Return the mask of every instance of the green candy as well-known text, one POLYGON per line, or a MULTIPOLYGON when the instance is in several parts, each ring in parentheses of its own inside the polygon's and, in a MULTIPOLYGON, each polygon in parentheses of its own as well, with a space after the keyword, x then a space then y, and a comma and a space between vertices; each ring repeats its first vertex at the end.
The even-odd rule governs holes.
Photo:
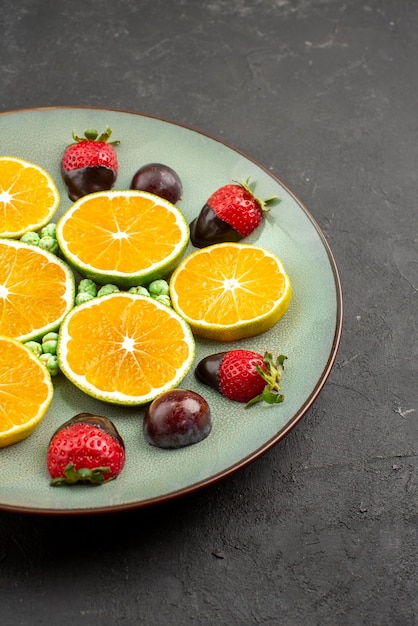
POLYGON ((46 236, 41 237, 39 241, 39 247, 45 250, 54 254, 56 254, 59 250, 59 246, 57 241, 54 237, 46 235, 46 236))
POLYGON ((79 284, 77 289, 78 293, 87 293, 93 296, 97 296, 97 287, 95 283, 90 279, 82 279, 79 284))
POLYGON ((30 245, 34 245, 38 246, 40 241, 40 237, 38 233, 33 231, 29 231, 29 232, 24 233, 20 239, 21 241, 30 245))
POLYGON ((50 223, 48 224, 42 228, 40 232, 41 238, 44 237, 48 236, 53 238, 56 239, 56 224, 54 223, 50 223))
POLYGON ((98 298, 99 297, 113 293, 120 292, 120 288, 113 284, 107 284, 103 286, 102 286, 97 293, 98 298))
POLYGON ((44 342, 42 345, 42 349, 43 353, 49 353, 53 355, 57 354, 56 353, 57 345, 57 341, 51 340, 50 341, 44 342))
POLYGON ((49 353, 42 353, 39 358, 45 364, 51 376, 54 376, 58 374, 60 370, 59 371, 59 366, 57 356, 49 353))
POLYGON ((76 295, 75 300, 75 304, 78 305, 91 300, 95 298, 95 296, 87 292, 81 292, 76 295))
POLYGON ((158 279, 151 282, 148 287, 149 292, 152 297, 163 296, 169 296, 169 286, 167 282, 163 279, 158 279))
POLYGON ((40 343, 32 340, 24 343, 25 346, 39 358, 42 353, 42 347, 40 343))
POLYGON ((150 296, 150 294, 148 290, 145 287, 141 286, 137 286, 135 287, 131 287, 128 291, 128 293, 138 294, 139 295, 150 296))
POLYGON ((55 355, 56 353, 57 344, 58 338, 58 334, 54 332, 50 332, 45 335, 42 339, 42 349, 43 353, 49 353, 55 355))
POLYGON ((169 296, 167 295, 159 295, 154 298, 154 299, 159 302, 163 304, 168 307, 171 307, 171 300, 169 296))

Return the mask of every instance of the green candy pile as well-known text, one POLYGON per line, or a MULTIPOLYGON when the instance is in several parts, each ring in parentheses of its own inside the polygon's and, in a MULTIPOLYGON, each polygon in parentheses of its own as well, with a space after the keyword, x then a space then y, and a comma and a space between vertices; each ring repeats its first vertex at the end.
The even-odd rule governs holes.
MULTIPOLYGON (((78 285, 77 292, 74 304, 78 305, 88 301, 96 297, 100 297, 108 294, 120 292, 119 287, 113 284, 108 284, 101 286, 96 285, 91 279, 82 279, 78 285)), ((150 297, 158 301, 166 306, 171 307, 171 301, 169 293, 169 285, 167 281, 163 279, 158 279, 151 282, 147 287, 141 286, 131 287, 127 292, 150 297)))
POLYGON ((44 336, 40 342, 32 340, 24 343, 24 345, 32 351, 46 366, 51 376, 56 376, 60 370, 56 353, 58 337, 58 333, 54 332, 49 332, 44 336))
POLYGON ((43 249, 54 254, 58 254, 59 250, 59 246, 56 237, 56 223, 49 223, 41 229, 39 233, 35 231, 27 231, 20 239, 21 241, 30 245, 38 246, 43 249))

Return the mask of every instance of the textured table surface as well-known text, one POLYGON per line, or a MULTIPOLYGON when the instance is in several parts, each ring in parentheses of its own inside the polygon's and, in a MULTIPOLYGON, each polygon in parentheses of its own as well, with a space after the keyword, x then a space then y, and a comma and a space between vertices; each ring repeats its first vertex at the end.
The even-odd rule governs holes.
POLYGON ((1 111, 52 105, 82 105, 120 108, 168 118, 214 135, 252 156, 279 177, 312 212, 329 242, 340 270, 345 302, 344 332, 336 363, 319 398, 294 430, 267 454, 238 473, 185 498, 159 506, 111 515, 56 517, 0 511, 0 623, 4 626, 50 624, 163 626, 172 624, 296 626, 353 625, 415 626, 418 622, 417 494, 418 84, 418 3, 411 0, 379 0, 340 2, 336 0, 135 0, 2 1, 0 35, 1 111))

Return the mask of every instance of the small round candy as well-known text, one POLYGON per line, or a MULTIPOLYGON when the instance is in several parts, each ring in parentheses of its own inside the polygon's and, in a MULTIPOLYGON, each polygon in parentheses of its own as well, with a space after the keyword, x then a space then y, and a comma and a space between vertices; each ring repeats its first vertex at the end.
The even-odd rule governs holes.
POLYGON ((103 286, 98 290, 97 295, 99 297, 113 293, 119 292, 121 290, 116 285, 112 284, 107 284, 103 286))
POLYGON ((170 296, 161 294, 162 295, 155 296, 154 299, 162 304, 166 305, 164 306, 170 307, 172 306, 170 296))
POLYGON ((83 292, 91 294, 92 296, 96 296, 97 294, 97 287, 93 280, 89 279, 82 279, 79 284, 77 289, 78 293, 83 293, 83 292))
POLYGON ((138 294, 136 295, 150 296, 150 294, 148 290, 145 287, 141 286, 133 286, 135 287, 131 287, 128 291, 129 293, 138 294))
POLYGON ((151 296, 154 297, 161 295, 169 295, 169 285, 167 281, 163 279, 158 279, 151 282, 148 287, 151 296))
POLYGON ((55 332, 48 332, 42 339, 42 349, 43 353, 57 354, 56 353, 56 351, 58 339, 58 334, 55 332))
POLYGON ((34 245, 38 246, 39 245, 40 237, 38 233, 37 232, 29 231, 22 235, 20 239, 21 241, 30 245, 34 245))
POLYGON ((58 360, 57 356, 49 353, 44 353, 40 355, 39 359, 46 365, 49 372, 51 376, 54 376, 58 374, 60 370, 59 367, 58 360))
POLYGON ((55 238, 56 240, 56 224, 54 223, 49 223, 41 229, 40 233, 41 237, 49 236, 55 238))
POLYGON ((84 292, 78 292, 75 298, 75 305, 79 305, 92 299, 94 299, 95 296, 90 293, 82 291, 84 292))
POLYGON ((32 340, 24 343, 24 345, 28 348, 39 358, 43 351, 41 344, 36 341, 32 340))
POLYGON ((159 163, 150 163, 139 168, 131 180, 131 189, 145 191, 147 191, 165 199, 174 204, 181 198, 183 191, 182 183, 177 173, 169 166, 159 163))
POLYGON ((59 246, 57 241, 56 238, 48 235, 44 235, 46 236, 41 237, 39 241, 39 247, 45 250, 54 254, 57 254, 59 250, 59 246))
POLYGON ((200 442, 208 436, 212 429, 210 408, 206 400, 199 394, 190 390, 180 389, 175 389, 162 394, 149 405, 143 423, 144 436, 147 442, 159 448, 172 449, 188 446, 200 442))

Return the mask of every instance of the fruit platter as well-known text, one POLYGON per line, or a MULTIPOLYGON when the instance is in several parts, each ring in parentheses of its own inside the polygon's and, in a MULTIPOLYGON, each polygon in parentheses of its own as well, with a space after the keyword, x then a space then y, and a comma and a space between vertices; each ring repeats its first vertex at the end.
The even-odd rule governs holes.
POLYGON ((151 505, 189 494, 224 478, 254 461, 284 438, 312 406, 326 382, 336 358, 342 332, 343 298, 337 266, 327 240, 310 212, 277 176, 245 153, 212 136, 176 122, 134 112, 86 107, 49 107, 1 113, 0 203, 6 216, 0 224, 0 306, 0 411, 0 509, 46 514, 82 514, 119 511, 151 505), (13 208, 10 179, 21 181, 13 208))

